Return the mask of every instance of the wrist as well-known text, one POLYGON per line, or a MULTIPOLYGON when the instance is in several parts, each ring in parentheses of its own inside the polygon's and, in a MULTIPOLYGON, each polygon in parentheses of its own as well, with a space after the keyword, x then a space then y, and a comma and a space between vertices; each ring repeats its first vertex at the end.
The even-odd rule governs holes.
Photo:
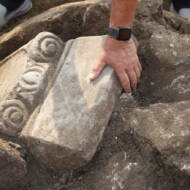
POLYGON ((109 36, 113 37, 114 38, 119 41, 128 41, 131 37, 132 33, 132 29, 133 28, 124 26, 120 26, 117 28, 109 28, 108 32, 109 36))
POLYGON ((110 48, 117 48, 115 47, 120 48, 126 48, 126 46, 130 45, 130 44, 134 42, 132 41, 134 40, 130 39, 127 41, 120 41, 110 36, 107 36, 104 47, 106 48, 107 46, 110 50, 110 48))
POLYGON ((115 23, 112 21, 110 21, 109 27, 112 28, 117 28, 121 26, 126 26, 132 28, 133 26, 133 20, 127 22, 126 21, 124 22, 119 22, 115 23))

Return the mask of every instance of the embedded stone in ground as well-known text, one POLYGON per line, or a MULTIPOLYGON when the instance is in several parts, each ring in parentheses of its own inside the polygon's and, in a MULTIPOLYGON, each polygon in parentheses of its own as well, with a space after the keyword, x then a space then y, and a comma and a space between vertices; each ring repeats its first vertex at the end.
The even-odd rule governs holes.
POLYGON ((88 37, 80 38, 68 42, 65 49, 59 64, 63 65, 59 72, 56 80, 41 108, 39 113, 34 114, 34 116, 22 132, 21 137, 24 141, 35 158, 40 162, 44 164, 49 168, 57 170, 67 168, 72 169, 80 167, 84 165, 91 160, 96 151, 98 145, 101 139, 117 99, 118 99, 121 87, 113 70, 109 67, 105 68, 100 77, 93 82, 89 81, 88 76, 99 57, 105 37, 99 36, 97 37, 88 37))
POLYGON ((154 103, 157 100, 167 102, 181 101, 185 100, 189 100, 190 94, 190 72, 189 55, 189 51, 190 35, 181 35, 174 32, 168 31, 164 29, 158 29, 158 31, 153 33, 150 39, 144 47, 144 49, 142 45, 141 50, 143 53, 143 57, 145 61, 145 70, 144 79, 141 84, 140 91, 141 95, 151 102, 151 99, 154 103))
POLYGON ((162 22, 162 10, 163 0, 153 0, 155 1, 147 0, 140 0, 137 5, 136 17, 141 20, 144 20, 146 17, 146 20, 152 20, 154 19, 160 21, 158 22, 162 22))
POLYGON ((9 189, 15 189, 19 186, 20 186, 24 185, 25 181, 25 177, 27 173, 27 168, 25 160, 21 157, 23 156, 21 152, 18 150, 21 150, 21 147, 19 145, 9 142, 3 141, 5 140, 0 139, 0 189, 4 190, 9 189))
MULTIPOLYGON (((171 176, 174 171, 169 170, 169 176, 167 169, 160 167, 162 163, 154 148, 143 138, 135 134, 131 131, 118 133, 116 131, 118 127, 123 129, 123 123, 114 122, 116 123, 111 122, 105 133, 104 138, 100 146, 98 153, 95 158, 88 166, 81 169, 80 172, 80 178, 73 180, 70 184, 67 189, 70 190, 74 190, 78 188, 84 190, 140 190, 169 190, 178 189, 173 180, 171 176)), ((119 119, 114 116, 112 119, 119 119)), ((178 176, 178 182, 180 180, 178 176)))
POLYGON ((189 119, 190 111, 190 101, 181 101, 183 102, 167 103, 159 103, 148 106, 150 107, 135 108, 131 108, 125 111, 125 129, 132 129, 140 135, 149 140, 150 140, 154 147, 156 147, 161 154, 163 159, 167 165, 174 166, 183 172, 189 175, 190 173, 190 151, 189 147, 190 141, 189 137, 190 133, 190 117, 189 119))

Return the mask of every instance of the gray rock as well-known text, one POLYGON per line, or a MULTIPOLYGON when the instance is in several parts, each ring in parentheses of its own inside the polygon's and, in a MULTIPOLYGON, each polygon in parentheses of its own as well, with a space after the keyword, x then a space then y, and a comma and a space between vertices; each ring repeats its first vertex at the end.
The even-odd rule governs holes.
POLYGON ((163 5, 164 9, 169 10, 171 5, 171 0, 165 0, 164 2, 163 0, 163 5))
POLYGON ((27 145, 29 149, 37 160, 52 169, 60 169, 67 168, 74 169, 82 166, 91 160, 103 135, 105 128, 108 122, 116 101, 119 97, 120 89, 121 88, 113 70, 108 67, 106 68, 98 79, 93 82, 89 82, 88 75, 95 64, 99 56, 104 39, 104 37, 100 36, 98 37, 91 37, 79 38, 73 41, 69 41, 67 44, 59 64, 63 65, 58 74, 57 78, 38 114, 28 124, 22 132, 21 137, 27 145))
POLYGON ((190 24, 189 19, 187 19, 173 12, 167 11, 163 11, 164 16, 165 20, 168 25, 169 26, 170 26, 172 30, 174 29, 178 32, 185 34, 190 34, 190 24))
POLYGON ((22 148, 19 145, 4 141, 0 139, 0 189, 3 190, 16 188, 21 186, 25 184, 25 178, 27 173, 27 169, 25 160, 22 157, 22 155, 20 151, 18 150, 22 148))
POLYGON ((96 3, 91 5, 87 7, 85 12, 83 16, 83 35, 85 36, 100 35, 107 34, 107 33, 109 26, 110 10, 111 2, 112 1, 108 0, 102 2, 96 3), (95 26, 96 28, 96 29, 94 28, 95 26))
POLYGON ((158 100, 163 102, 170 102, 188 100, 190 95, 190 75, 189 52, 189 44, 190 40, 189 35, 181 35, 174 32, 169 31, 165 30, 160 30, 153 33, 150 39, 145 46, 141 45, 141 49, 143 56, 145 64, 145 71, 144 77, 145 79, 142 83, 140 89, 141 95, 154 102, 158 100))
POLYGON ((162 103, 153 104, 148 107, 136 108, 130 108, 123 114, 125 119, 125 129, 134 129, 135 132, 141 136, 149 140, 153 145, 153 146, 157 148, 161 154, 166 165, 174 166, 180 170, 180 171, 185 172, 189 175, 190 173, 190 143, 189 139, 190 131, 190 120, 189 116, 190 112, 190 101, 184 101, 178 102, 168 104, 162 103))
POLYGON ((61 55, 63 48, 63 42, 53 34, 46 32, 40 34, 28 44, 20 49, 0 63, 0 87, 1 91, 0 100, 0 133, 11 136, 16 136, 22 129, 29 118, 33 111, 39 103, 46 91, 46 88, 50 85, 50 81, 52 80, 56 65, 61 55))
MULTIPOLYGON (((159 158, 154 149, 145 139, 140 137, 136 134, 131 131, 120 133, 115 134, 115 130, 119 127, 124 126, 120 123, 116 122, 114 123, 112 122, 106 132, 97 155, 95 159, 86 167, 81 169, 81 175, 75 182, 74 179, 66 189, 71 190, 79 189, 86 190, 153 190, 166 190, 178 189, 174 183, 170 176, 168 176, 167 170, 165 170, 161 167, 162 163, 159 158)), ((171 171, 168 172, 171 174, 171 171)))
POLYGON ((160 22, 161 23, 163 23, 162 12, 163 0, 153 0, 155 1, 149 0, 139 0, 137 5, 136 18, 142 20, 151 21, 149 20, 154 20, 154 19, 160 22))
POLYGON ((116 154, 109 159, 105 167, 101 167, 93 173, 90 174, 91 180, 86 176, 89 181, 93 184, 93 188, 90 189, 96 190, 100 189, 105 190, 147 190, 168 189, 170 189, 170 184, 164 180, 165 175, 162 169, 159 169, 158 165, 149 160, 153 155, 149 154, 150 157, 146 160, 139 152, 134 150, 130 151, 122 151, 116 154), (163 183, 158 183, 161 179, 163 183), (160 174, 160 180, 159 176, 160 174))

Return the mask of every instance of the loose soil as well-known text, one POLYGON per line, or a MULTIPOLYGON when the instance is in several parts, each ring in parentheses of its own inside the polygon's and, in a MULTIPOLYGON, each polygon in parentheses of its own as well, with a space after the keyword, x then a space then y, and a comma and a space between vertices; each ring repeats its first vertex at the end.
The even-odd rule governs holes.
POLYGON ((69 3, 79 1, 85 1, 83 0, 52 0, 54 1, 50 0, 32 0, 33 7, 32 8, 27 14, 20 16, 14 19, 7 24, 7 25, 0 34, 3 33, 10 31, 10 30, 16 26, 32 17, 37 15, 51 8, 65 3, 69 3))
MULTIPOLYGON (((104 167, 109 159, 117 153, 123 151, 131 151, 133 150, 141 153, 142 146, 147 148, 153 157, 153 162, 159 161, 160 166, 156 167, 155 173, 158 173, 163 181, 167 184, 170 189, 175 188, 175 190, 179 189, 188 190, 189 186, 183 183, 183 187, 178 187, 178 181, 183 182, 183 176, 178 175, 176 178, 170 177, 166 178, 167 174, 171 176, 175 171, 170 168, 163 168, 165 169, 164 173, 159 173, 161 171, 162 163, 160 156, 150 144, 143 139, 139 138, 133 131, 128 131, 127 133, 123 133, 123 120, 122 116, 123 110, 125 110, 130 106, 125 98, 120 100, 120 102, 115 109, 113 113, 102 142, 99 147, 97 152, 93 160, 85 167, 81 169, 72 172, 66 171, 59 173, 55 173, 47 170, 41 166, 39 166, 29 153, 26 153, 26 158, 29 168, 28 176, 25 188, 17 188, 20 190, 86 190, 93 190, 91 185, 96 183, 92 177, 95 176, 89 172, 92 171, 96 171, 100 168, 104 167)), ((14 27, 23 22, 27 20, 33 16, 37 15, 50 8, 65 3, 73 2, 75 0, 33 0, 33 7, 31 11, 27 14, 16 19, 12 21, 4 28, 3 33, 10 31, 14 27)), ((141 98, 141 102, 138 102, 139 104, 144 105, 150 103, 146 101, 144 102, 141 98)), ((166 8, 169 8, 168 3, 165 4, 166 8)), ((138 97, 138 94, 135 95, 138 97)))

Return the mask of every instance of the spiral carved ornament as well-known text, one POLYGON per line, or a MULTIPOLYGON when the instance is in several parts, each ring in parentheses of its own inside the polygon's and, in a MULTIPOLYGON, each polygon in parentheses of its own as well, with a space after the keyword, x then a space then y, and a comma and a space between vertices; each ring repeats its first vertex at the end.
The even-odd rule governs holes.
POLYGON ((63 49, 63 41, 53 34, 48 32, 42 32, 44 33, 40 33, 32 42, 28 50, 29 57, 38 62, 57 62, 59 59, 62 53, 63 49))
POLYGON ((27 110, 24 104, 19 100, 15 100, 17 99, 13 100, 8 100, 0 105, 0 128, 3 128, 0 130, 3 130, 10 135, 14 135, 13 136, 22 130, 22 128, 26 122, 28 118, 29 115, 27 110))

